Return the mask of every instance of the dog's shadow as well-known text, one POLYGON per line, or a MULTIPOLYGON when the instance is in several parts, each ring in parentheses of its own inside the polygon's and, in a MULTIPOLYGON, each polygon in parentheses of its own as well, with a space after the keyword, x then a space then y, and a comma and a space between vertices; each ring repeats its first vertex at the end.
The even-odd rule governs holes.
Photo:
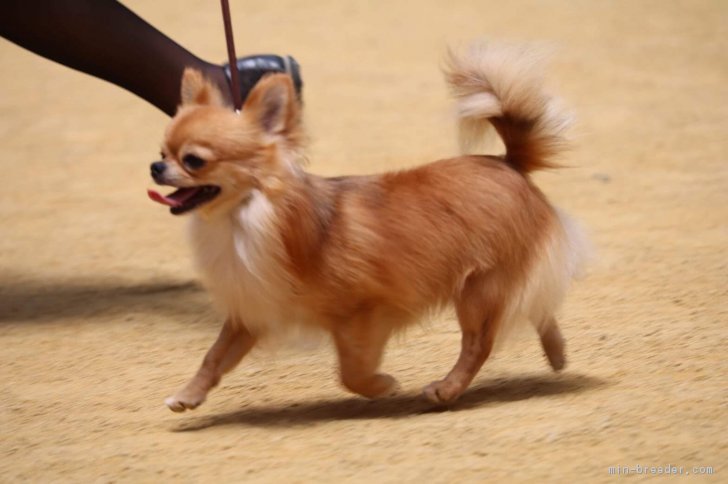
POLYGON ((166 314, 172 317, 181 317, 191 314, 207 315, 210 311, 210 305, 202 288, 194 281, 155 280, 141 284, 114 277, 98 278, 78 276, 55 280, 34 279, 11 274, 3 274, 0 278, 0 325, 5 322, 52 322, 65 318, 79 318, 88 319, 101 315, 125 315, 134 311, 148 313, 166 314))
POLYGON ((420 395, 404 395, 372 401, 354 397, 334 400, 327 400, 284 406, 253 406, 229 413, 195 418, 183 423, 172 430, 176 432, 197 431, 213 427, 232 425, 242 425, 266 427, 288 427, 319 422, 340 420, 393 419, 444 411, 461 411, 484 406, 569 393, 578 393, 607 385, 606 381, 588 376, 576 374, 533 376, 493 380, 472 387, 452 406, 438 406, 427 401, 420 395))

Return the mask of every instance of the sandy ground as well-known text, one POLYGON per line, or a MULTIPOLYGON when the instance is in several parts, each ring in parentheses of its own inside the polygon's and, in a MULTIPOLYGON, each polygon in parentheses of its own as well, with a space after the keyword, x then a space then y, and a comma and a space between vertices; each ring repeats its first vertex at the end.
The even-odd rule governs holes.
MULTIPOLYGON (((372 403, 346 394, 336 383, 333 355, 326 345, 315 351, 254 355, 224 381, 202 408, 179 416, 168 411, 161 401, 191 375, 220 326, 191 268, 181 220, 146 199, 148 163, 155 158, 167 118, 130 94, 0 42, 0 155, 3 176, 0 210, 0 482, 36 481, 467 482, 499 481, 610 482, 609 466, 680 466, 696 480, 728 481, 728 367, 725 352, 728 336, 728 6, 724 1, 571 1, 271 2, 233 1, 239 52, 269 51, 294 53, 304 67, 313 171, 325 174, 363 173, 408 166, 455 154, 455 139, 446 92, 437 67, 445 45, 483 36, 548 41, 556 48, 550 83, 572 105, 579 119, 576 147, 564 161, 572 168, 537 175, 538 182, 554 201, 577 216, 589 229, 599 253, 587 277, 576 284, 563 310, 562 325, 568 339, 569 369, 559 376, 549 372, 533 335, 523 336, 488 362, 470 390, 452 410, 435 410, 419 397, 420 387, 446 373, 456 358, 460 333, 448 315, 392 344, 384 365, 404 386, 400 396, 372 403), (697 475, 694 466, 713 466, 713 476, 697 475)), ((215 2, 134 1, 127 4, 198 55, 215 61, 225 58, 219 14, 215 2)))

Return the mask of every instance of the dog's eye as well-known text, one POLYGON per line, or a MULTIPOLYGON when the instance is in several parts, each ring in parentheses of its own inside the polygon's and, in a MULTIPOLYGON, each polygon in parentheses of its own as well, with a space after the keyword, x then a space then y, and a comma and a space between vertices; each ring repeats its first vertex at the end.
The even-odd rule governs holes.
POLYGON ((185 166, 190 169, 195 170, 202 168, 205 164, 205 160, 195 155, 189 154, 184 156, 182 160, 185 166))

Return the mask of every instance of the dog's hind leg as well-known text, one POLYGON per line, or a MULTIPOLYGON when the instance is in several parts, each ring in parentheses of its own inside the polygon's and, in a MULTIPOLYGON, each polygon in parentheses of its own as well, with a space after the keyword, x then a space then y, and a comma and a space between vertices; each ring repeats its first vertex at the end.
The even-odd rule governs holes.
POLYGON ((466 389, 491 353, 503 312, 503 303, 499 296, 499 287, 495 280, 482 275, 472 275, 467 279, 463 289, 455 302, 455 307, 462 334, 460 355, 454 367, 443 380, 433 382, 424 388, 423 393, 432 402, 441 404, 454 402, 466 389))
POLYGON ((201 366, 193 378, 179 391, 173 396, 165 399, 165 403, 172 411, 179 412, 195 408, 203 402, 211 389, 218 384, 222 375, 233 369, 250 350, 254 345, 256 340, 243 325, 233 324, 229 318, 225 323, 216 341, 208 351, 201 366))
POLYGON ((358 316, 348 321, 340 323, 333 331, 333 335, 339 359, 341 383, 351 391, 368 398, 374 398, 393 394, 398 386, 396 381, 392 376, 377 372, 380 364, 386 343, 392 331, 391 326, 382 321, 373 318, 366 316, 358 316))
POLYGON ((564 341, 555 318, 549 317, 541 324, 538 330, 542 346, 549 362, 554 371, 558 371, 564 368, 566 361, 564 353, 564 341))

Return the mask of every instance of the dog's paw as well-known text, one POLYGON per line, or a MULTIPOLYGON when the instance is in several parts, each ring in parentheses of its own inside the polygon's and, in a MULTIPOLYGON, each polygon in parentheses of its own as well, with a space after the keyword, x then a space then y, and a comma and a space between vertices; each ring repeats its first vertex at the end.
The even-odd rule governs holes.
POLYGON ((432 382, 423 389, 423 395, 430 401, 437 404, 449 404, 453 402, 461 395, 463 390, 460 386, 446 380, 432 382))
POLYGON ((554 372, 558 372, 562 370, 566 365, 566 359, 562 352, 561 354, 548 354, 546 355, 550 365, 554 372))
POLYGON ((381 374, 376 376, 380 377, 379 379, 379 393, 375 394, 372 398, 383 398, 390 397, 396 395, 400 391, 401 387, 399 383, 395 378, 390 375, 386 374, 381 374))
POLYGON ((341 381, 345 387, 351 391, 369 399, 385 398, 393 395, 397 393, 400 387, 396 379, 387 374, 376 374, 364 379, 348 380, 341 381))
POLYGON ((186 410, 191 410, 196 408, 205 401, 205 396, 199 396, 187 394, 185 392, 181 392, 173 396, 166 398, 164 402, 167 407, 174 412, 183 412, 186 410))

